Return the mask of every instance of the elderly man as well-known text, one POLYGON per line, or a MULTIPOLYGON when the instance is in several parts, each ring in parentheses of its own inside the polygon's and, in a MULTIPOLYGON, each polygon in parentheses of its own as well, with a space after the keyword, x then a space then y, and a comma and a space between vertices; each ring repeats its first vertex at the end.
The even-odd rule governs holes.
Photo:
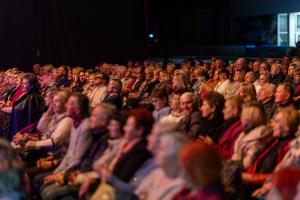
POLYGON ((90 101, 90 105, 92 108, 96 106, 96 104, 101 103, 106 96, 107 94, 107 84, 109 80, 109 77, 105 74, 106 73, 100 72, 94 75, 93 84, 94 84, 93 87, 92 91, 87 95, 90 101))
POLYGON ((294 107, 293 103, 294 91, 293 87, 288 83, 282 83, 277 86, 275 94, 275 102, 277 105, 277 107, 294 107))
POLYGON ((285 78, 283 73, 281 71, 281 64, 275 63, 274 62, 271 66, 271 83, 272 83, 276 85, 277 85, 282 82, 283 82, 285 78))
POLYGON ((276 105, 274 101, 274 96, 276 88, 276 87, 274 84, 266 83, 261 88, 258 93, 258 99, 261 104, 262 104, 267 115, 267 118, 270 119, 271 119, 275 111, 276 107, 276 105))
POLYGON ((93 111, 89 119, 90 123, 90 126, 92 130, 92 143, 87 151, 84 155, 82 159, 81 163, 70 169, 66 172, 64 176, 64 180, 69 180, 60 185, 56 184, 52 184, 44 189, 42 193, 42 197, 47 200, 54 199, 62 199, 65 197, 70 196, 77 197, 78 191, 79 188, 74 187, 74 180, 77 176, 86 172, 92 171, 93 162, 102 155, 104 151, 108 146, 108 139, 109 137, 107 127, 112 116, 115 115, 117 110, 115 106, 109 104, 103 103, 96 106, 93 111))

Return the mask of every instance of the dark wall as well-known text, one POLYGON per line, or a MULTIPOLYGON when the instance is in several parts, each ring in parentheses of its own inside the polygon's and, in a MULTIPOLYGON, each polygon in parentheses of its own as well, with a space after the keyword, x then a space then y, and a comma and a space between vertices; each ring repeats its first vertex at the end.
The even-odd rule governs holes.
POLYGON ((0 66, 7 66, 16 65, 25 68, 30 68, 34 62, 46 63, 76 65, 94 65, 102 61, 106 60, 118 62, 124 61, 129 57, 143 57, 145 52, 145 29, 144 2, 140 0, 110 1, 88 0, 89 1, 75 0, 28 0, 24 1, 20 0, 1 0, 0 5, 0 66))
POLYGON ((166 56, 183 55, 184 53, 183 49, 187 47, 193 47, 205 45, 221 45, 228 44, 230 40, 230 23, 231 21, 229 7, 230 9, 229 0, 203 1, 197 1, 187 0, 183 1, 177 0, 166 0, 162 1, 154 0, 149 2, 149 8, 150 12, 149 19, 150 22, 149 31, 155 33, 156 38, 149 44, 152 55, 157 56, 166 56), (167 52, 160 49, 168 49, 167 52))
POLYGON ((249 1, 241 0, 231 0, 231 6, 232 14, 238 17, 245 16, 251 16, 262 15, 279 13, 290 12, 300 12, 300 1, 298 0, 253 0, 249 1))

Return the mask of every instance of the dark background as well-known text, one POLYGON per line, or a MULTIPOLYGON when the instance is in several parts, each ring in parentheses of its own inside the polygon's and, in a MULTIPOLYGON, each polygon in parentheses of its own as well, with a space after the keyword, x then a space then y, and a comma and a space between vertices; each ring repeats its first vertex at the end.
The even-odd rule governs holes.
POLYGON ((113 1, 91 0, 15 0, 0 0, 0 66, 4 67, 13 66, 18 66, 22 68, 31 68, 32 64, 37 63, 51 63, 56 65, 60 64, 93 66, 101 61, 106 60, 114 62, 121 62, 130 57, 138 57, 144 55, 145 45, 146 40, 144 14, 144 6, 143 1, 139 0, 113 1))
MULTIPOLYGON (((282 0, 255 0, 251 1, 229 0, 129 0, 119 1, 113 0, 107 1, 98 0, 0 0, 0 67, 16 66, 29 70, 34 63, 51 63, 55 65, 64 64, 75 66, 80 65, 92 67, 103 61, 123 63, 129 58, 165 57, 201 54, 205 54, 206 49, 201 48, 211 46, 215 47, 233 45, 252 45, 251 40, 245 40, 243 35, 256 34, 251 29, 253 21, 257 24, 262 23, 256 20, 262 18, 259 16, 270 16, 282 12, 295 12, 300 11, 300 5, 299 0, 286 0, 283 4, 282 0), (153 33, 155 38, 149 38, 148 33, 153 33), (198 51, 188 51, 194 48, 198 51)), ((232 52, 225 50, 221 53, 231 56, 232 52)), ((215 55, 216 49, 209 53, 215 55)), ((258 26, 259 27, 268 27, 268 25, 258 26)))

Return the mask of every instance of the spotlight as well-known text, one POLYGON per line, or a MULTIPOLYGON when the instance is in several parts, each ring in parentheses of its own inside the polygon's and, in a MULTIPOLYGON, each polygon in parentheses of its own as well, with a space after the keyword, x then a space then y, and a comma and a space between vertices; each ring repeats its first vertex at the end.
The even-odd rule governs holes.
POLYGON ((154 34, 150 33, 152 34, 149 34, 149 38, 154 38, 154 34))

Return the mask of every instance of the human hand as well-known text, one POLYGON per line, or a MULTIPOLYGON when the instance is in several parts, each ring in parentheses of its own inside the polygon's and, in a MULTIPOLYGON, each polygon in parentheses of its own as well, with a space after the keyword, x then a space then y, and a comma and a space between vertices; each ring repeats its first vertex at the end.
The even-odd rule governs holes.
POLYGON ((268 189, 263 187, 261 188, 260 188, 254 191, 251 196, 257 198, 264 196, 268 193, 268 189))
POLYGON ((37 146, 37 142, 32 140, 30 140, 26 142, 25 147, 25 148, 36 147, 37 146))
POLYGON ((75 186, 76 185, 75 181, 76 177, 80 175, 81 173, 81 172, 77 170, 78 171, 76 171, 70 174, 72 175, 69 176, 68 185, 71 186, 75 186))
POLYGON ((101 180, 104 182, 106 182, 111 175, 111 171, 108 166, 109 165, 103 165, 100 170, 101 180))
POLYGON ((81 186, 78 193, 78 197, 79 199, 83 199, 83 198, 88 191, 90 187, 91 183, 90 180, 86 180, 81 186))

